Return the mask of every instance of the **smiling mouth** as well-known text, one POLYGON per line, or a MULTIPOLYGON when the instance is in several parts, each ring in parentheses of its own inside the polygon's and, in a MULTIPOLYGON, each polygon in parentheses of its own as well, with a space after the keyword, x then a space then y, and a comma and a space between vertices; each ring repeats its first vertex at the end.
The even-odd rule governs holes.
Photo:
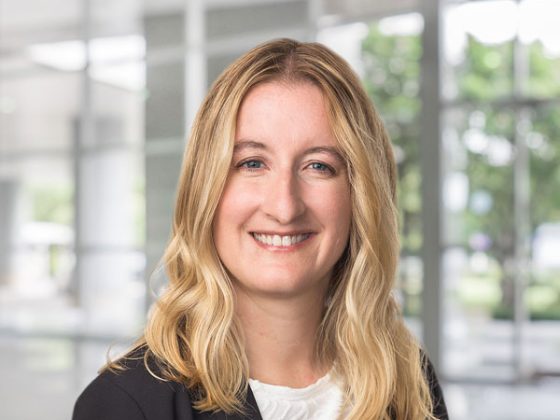
POLYGON ((255 240, 265 245, 279 247, 286 247, 296 245, 304 241, 310 237, 311 233, 300 234, 296 235, 271 235, 256 233, 251 233, 255 240))

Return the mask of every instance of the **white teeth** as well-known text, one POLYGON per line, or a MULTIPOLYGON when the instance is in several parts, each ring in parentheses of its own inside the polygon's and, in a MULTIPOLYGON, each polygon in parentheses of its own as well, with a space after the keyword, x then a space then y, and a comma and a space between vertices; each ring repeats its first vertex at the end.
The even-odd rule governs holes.
POLYGON ((303 234, 290 236, 286 235, 285 236, 275 235, 269 235, 253 233, 253 237, 260 242, 269 245, 279 247, 284 245, 284 247, 296 244, 308 238, 310 234, 303 234))

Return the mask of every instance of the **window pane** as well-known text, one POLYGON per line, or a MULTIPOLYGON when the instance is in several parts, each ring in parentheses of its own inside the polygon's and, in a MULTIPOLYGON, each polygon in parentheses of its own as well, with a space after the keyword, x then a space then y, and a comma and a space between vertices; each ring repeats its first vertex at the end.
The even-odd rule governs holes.
POLYGON ((548 372, 560 372, 560 362, 557 357, 560 340, 560 329, 557 324, 560 319, 560 259, 557 254, 560 247, 560 177, 560 143, 558 136, 560 129, 560 107, 557 105, 549 107, 539 107, 531 113, 531 123, 525 134, 526 142, 530 152, 531 219, 532 256, 530 277, 525 294, 525 300, 529 315, 532 321, 527 327, 526 341, 528 362, 537 375, 548 372))
POLYGON ((446 248, 443 256, 445 289, 444 344, 446 353, 445 368, 449 375, 510 378, 513 373, 512 366, 513 349, 512 345, 514 289, 514 257, 515 253, 513 160, 515 155, 512 142, 515 118, 512 110, 487 108, 458 109, 445 113, 444 146, 445 151, 443 196, 444 208, 444 236, 446 248))
POLYGON ((72 288, 72 274, 75 258, 73 247, 74 238, 73 221, 74 217, 72 172, 71 161, 65 156, 57 158, 32 157, 2 162, 0 173, 0 208, 1 216, 0 242, 2 247, 0 266, 0 325, 25 330, 41 329, 48 327, 63 329, 75 321, 74 315, 61 313, 59 309, 71 306, 72 288))
POLYGON ((445 99, 490 100, 506 97, 512 95, 513 81, 512 77, 513 61, 513 47, 517 29, 517 7, 515 1, 503 0, 495 1, 467 2, 459 5, 451 4, 443 9, 443 52, 443 95, 445 99))
POLYGON ((369 26, 368 33, 362 44, 362 55, 365 87, 385 122, 393 143, 399 171, 399 179, 398 190, 400 207, 402 251, 399 270, 399 287, 404 313, 410 317, 418 317, 421 309, 422 277, 422 261, 420 257, 422 242, 420 210, 421 211, 419 146, 419 113, 420 109, 419 90, 419 83, 421 48, 420 36, 423 25, 421 15, 411 14, 386 18, 369 26))
POLYGON ((537 0, 525 0, 520 4, 519 13, 520 18, 519 39, 524 46, 525 60, 527 64, 526 75, 527 79, 522 81, 524 93, 530 96, 543 98, 558 97, 560 93, 560 28, 557 17, 560 16, 560 2, 537 0))

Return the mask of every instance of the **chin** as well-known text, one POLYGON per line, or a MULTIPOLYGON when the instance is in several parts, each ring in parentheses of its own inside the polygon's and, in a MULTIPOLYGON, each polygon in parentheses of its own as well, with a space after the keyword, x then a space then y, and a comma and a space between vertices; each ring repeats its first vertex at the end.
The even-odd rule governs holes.
POLYGON ((283 298, 296 297, 296 296, 308 294, 314 290, 318 293, 323 292, 319 282, 310 283, 307 278, 303 277, 298 278, 293 276, 278 276, 277 272, 276 275, 268 277, 264 276, 260 278, 244 281, 236 280, 235 285, 248 293, 256 295, 283 298))

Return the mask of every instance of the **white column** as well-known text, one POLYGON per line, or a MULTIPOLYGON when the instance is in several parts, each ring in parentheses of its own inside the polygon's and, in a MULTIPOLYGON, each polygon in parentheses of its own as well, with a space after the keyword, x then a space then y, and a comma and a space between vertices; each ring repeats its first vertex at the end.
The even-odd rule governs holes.
POLYGON ((425 0, 420 3, 424 21, 424 29, 422 37, 423 56, 421 62, 421 96, 422 107, 420 124, 421 128, 421 154, 420 158, 422 178, 422 213, 423 247, 422 256, 424 265, 422 303, 423 340, 426 349, 436 369, 440 368, 442 360, 441 342, 442 332, 442 304, 443 300, 442 255, 443 248, 441 223, 443 214, 442 210, 441 129, 440 105, 441 79, 441 50, 440 46, 441 12, 440 0, 425 0))

